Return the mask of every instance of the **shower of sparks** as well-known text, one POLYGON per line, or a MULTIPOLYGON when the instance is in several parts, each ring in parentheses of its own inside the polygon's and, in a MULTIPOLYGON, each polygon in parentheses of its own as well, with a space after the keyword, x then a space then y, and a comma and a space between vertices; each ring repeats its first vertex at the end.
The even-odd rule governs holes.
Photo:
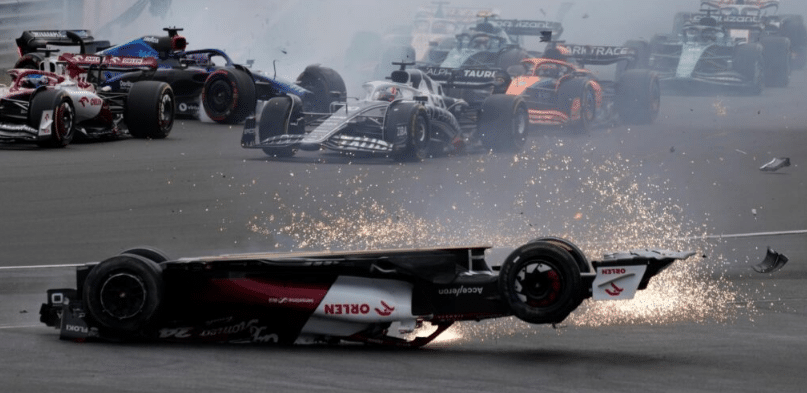
MULTIPOLYGON (((596 259, 608 252, 647 248, 697 251, 699 255, 712 255, 713 244, 695 239, 708 235, 707 224, 683 220, 684 209, 666 194, 673 186, 656 175, 642 175, 643 165, 618 156, 595 159, 596 147, 584 147, 584 154, 573 157, 554 151, 570 149, 557 140, 554 146, 533 147, 514 157, 487 155, 461 157, 468 174, 443 173, 443 181, 429 181, 430 176, 421 176, 424 171, 439 172, 438 167, 392 166, 387 168, 389 196, 382 200, 370 197, 368 190, 379 196, 378 187, 369 185, 363 175, 343 179, 343 188, 316 201, 327 207, 312 211, 275 195, 273 212, 254 217, 248 224, 251 231, 273 240, 282 251, 312 250, 350 250, 480 244, 512 248, 540 236, 560 236, 578 244, 590 259, 596 259), (512 190, 514 182, 521 186, 512 190)), ((682 322, 724 322, 736 318, 741 311, 754 313, 753 303, 746 300, 742 290, 722 277, 720 256, 707 260, 696 257, 674 263, 631 300, 595 302, 587 299, 563 324, 570 327, 591 327, 626 324, 666 324, 682 322)), ((459 324, 445 333, 444 342, 471 337, 497 337, 535 328, 514 318, 506 318, 475 324, 459 324)))

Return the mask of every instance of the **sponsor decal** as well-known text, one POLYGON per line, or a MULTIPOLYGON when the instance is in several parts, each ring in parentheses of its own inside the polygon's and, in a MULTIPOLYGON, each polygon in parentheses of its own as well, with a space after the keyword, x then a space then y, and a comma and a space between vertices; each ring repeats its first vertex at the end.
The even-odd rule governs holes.
POLYGON ((103 101, 99 98, 89 98, 86 96, 79 98, 79 102, 84 108, 88 105, 93 106, 99 106, 103 104, 103 101))
POLYGON ((127 81, 120 81, 119 85, 122 90, 129 90, 133 86, 133 82, 127 81))
POLYGON ((557 24, 553 22, 541 21, 519 20, 492 20, 493 24, 497 25, 504 28, 537 28, 550 29, 556 27, 557 24))
POLYGON ((274 304, 311 304, 315 303, 315 300, 310 298, 292 298, 282 297, 280 298, 269 298, 267 302, 274 304))
POLYGON ((65 324, 65 328, 64 326, 65 331, 70 332, 75 332, 80 333, 87 334, 89 333, 89 329, 87 327, 83 326, 73 325, 69 324, 65 324))
POLYGON ((392 307, 385 302, 384 301, 380 301, 381 305, 384 307, 383 310, 376 307, 375 309, 374 307, 375 312, 381 316, 388 316, 392 314, 392 313, 395 309, 396 308, 392 307))
POLYGON ((159 42, 158 38, 152 36, 148 36, 143 38, 143 41, 151 43, 157 43, 159 42))
POLYGON ((405 137, 407 134, 407 129, 406 125, 399 125, 397 128, 397 137, 405 137))
POLYGON ((606 289, 605 290, 606 293, 611 296, 619 296, 624 290, 624 289, 617 286, 612 282, 611 284, 612 290, 606 289))
POLYGON ((439 289, 438 292, 439 295, 449 295, 458 296, 468 294, 483 294, 483 287, 467 287, 461 286, 459 287, 447 288, 439 289))
POLYGON ((265 332, 268 328, 265 326, 250 326, 250 331, 251 341, 255 343, 279 343, 279 337, 277 334, 265 332))
POLYGON ((159 334, 159 338, 191 338, 191 332, 194 328, 186 327, 181 327, 179 328, 168 328, 160 329, 159 334))
POLYGON ((61 31, 33 31, 31 32, 32 36, 39 38, 62 38, 66 37, 65 33, 61 31))
POLYGON ((254 325, 258 323, 258 319, 253 319, 247 322, 240 322, 240 323, 223 327, 202 330, 199 334, 200 337, 209 337, 216 336, 224 334, 235 334, 250 329, 254 325))
POLYGON ((626 274, 626 269, 622 268, 614 268, 612 269, 603 269, 601 270, 601 274, 626 274))
POLYGON ((324 309, 325 314, 339 315, 348 314, 358 315, 361 314, 368 314, 370 310, 370 305, 366 304, 325 304, 324 309))
POLYGON ((464 77, 473 78, 492 78, 496 75, 496 71, 490 70, 463 70, 463 75, 464 77))
POLYGON ((426 69, 426 73, 431 76, 450 76, 452 70, 448 68, 430 67, 426 69))
POLYGON ((567 46, 572 56, 592 56, 596 57, 603 56, 627 56, 632 54, 632 49, 627 47, 599 46, 567 46))

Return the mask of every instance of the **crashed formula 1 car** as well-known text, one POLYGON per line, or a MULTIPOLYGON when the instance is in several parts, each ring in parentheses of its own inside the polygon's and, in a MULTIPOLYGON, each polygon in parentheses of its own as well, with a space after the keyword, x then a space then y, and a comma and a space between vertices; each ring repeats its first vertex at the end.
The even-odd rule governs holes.
POLYGON ((485 260, 485 246, 345 252, 275 253, 229 255, 172 260, 152 248, 133 248, 97 263, 88 263, 77 268, 77 288, 47 290, 47 301, 40 309, 41 322, 60 329, 61 339, 147 340, 276 344, 357 342, 387 346, 414 347, 424 346, 457 321, 476 321, 513 315, 531 324, 559 324, 587 298, 598 300, 628 299, 677 259, 685 259, 695 253, 645 250, 605 255, 601 260, 589 261, 576 245, 558 238, 540 238, 515 249, 500 266, 491 268, 485 260))
POLYGON ((56 71, 21 69, 8 70, 13 82, 10 87, 0 86, 0 142, 31 142, 43 147, 65 147, 77 136, 86 138, 117 137, 127 132, 135 138, 163 139, 169 134, 173 126, 175 105, 173 91, 167 83, 152 81, 137 82, 126 92, 114 92, 97 87, 97 81, 104 70, 114 70, 146 74, 155 72, 158 63, 153 59, 64 54, 56 61, 44 60, 41 64, 42 68, 56 71))
POLYGON ((173 88, 177 103, 176 108, 178 116, 199 117, 201 109, 212 121, 229 124, 240 123, 254 110, 256 99, 267 100, 272 97, 290 93, 300 97, 308 109, 326 111, 333 99, 331 95, 334 91, 345 93, 344 81, 330 68, 313 65, 306 68, 294 82, 252 70, 246 66, 236 63, 222 50, 212 49, 186 50, 187 40, 180 34, 181 28, 165 28, 166 36, 147 35, 116 46, 100 46, 84 39, 90 39, 89 32, 79 30, 59 32, 68 38, 58 40, 26 39, 22 38, 53 35, 53 31, 26 31, 17 42, 21 53, 25 53, 17 62, 18 68, 37 68, 37 64, 48 54, 41 46, 79 46, 81 55, 93 49, 100 49, 98 55, 103 56, 155 58, 159 66, 157 72, 147 74, 106 71, 100 85, 116 92, 127 92, 134 83, 146 80, 166 82, 173 88))
POLYGON ((369 82, 364 85, 366 96, 359 100, 336 103, 329 113, 308 113, 298 97, 290 95, 259 103, 254 116, 247 119, 241 141, 242 147, 262 149, 267 155, 279 157, 293 156, 297 150, 319 150, 323 148, 340 152, 385 154, 398 161, 419 161, 429 156, 452 152, 476 145, 498 151, 519 151, 525 143, 528 123, 526 107, 520 97, 497 94, 491 95, 475 109, 463 100, 444 95, 442 86, 420 70, 405 68, 414 63, 394 63, 402 68, 393 72, 390 80, 369 82))

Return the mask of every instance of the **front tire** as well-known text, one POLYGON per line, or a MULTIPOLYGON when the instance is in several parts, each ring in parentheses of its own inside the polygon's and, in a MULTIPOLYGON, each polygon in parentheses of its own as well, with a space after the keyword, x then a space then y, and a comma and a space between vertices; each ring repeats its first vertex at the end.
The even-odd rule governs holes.
POLYGON ((748 80, 748 87, 744 90, 751 95, 758 95, 762 92, 764 84, 764 63, 762 47, 758 44, 741 44, 736 47, 733 58, 734 69, 748 80))
POLYGON ((585 78, 575 78, 562 83, 558 89, 558 100, 559 110, 568 115, 569 119, 566 126, 574 132, 584 133, 590 131, 596 118, 597 112, 597 92, 591 79, 585 78))
POLYGON ((571 254, 558 246, 547 241, 534 241, 520 247, 511 253, 502 265, 498 280, 499 290, 513 314, 523 321, 536 324, 549 323, 560 323, 582 303, 582 280, 579 268, 571 254))
POLYGON ((204 84, 202 98, 203 107, 208 117, 215 122, 225 124, 237 124, 242 122, 254 111, 256 104, 256 92, 255 83, 251 76, 242 70, 229 68, 218 70, 210 74, 204 84))
POLYGON ((791 47, 790 40, 785 37, 764 37, 760 40, 763 50, 763 55, 765 59, 764 68, 765 83, 766 87, 788 87, 790 80, 791 68, 791 47))
POLYGON ((82 300, 89 315, 99 326, 110 334, 124 338, 135 336, 150 324, 159 310, 164 294, 164 285, 161 266, 151 260, 135 254, 123 254, 106 259, 93 268, 86 277, 82 291, 82 300))
POLYGON ((529 124, 529 117, 524 99, 518 96, 494 94, 488 97, 483 103, 478 123, 479 136, 483 146, 498 152, 518 152, 522 150, 526 142, 529 124))
MULTIPOLYGON (((259 124, 259 141, 263 141, 269 138, 287 134, 304 134, 304 128, 301 117, 301 104, 298 98, 290 96, 282 96, 270 99, 263 108, 259 124), (297 126, 292 125, 292 119, 296 120, 297 126)), ((265 154, 271 157, 290 157, 294 156, 297 150, 295 147, 268 147, 262 149, 265 154)))
POLYGON ((48 89, 35 94, 31 101, 28 116, 28 125, 38 130, 42 121, 48 121, 42 116, 52 117, 52 123, 50 126, 50 136, 46 139, 37 142, 37 146, 49 148, 61 148, 67 146, 72 140, 75 134, 75 111, 71 99, 65 91, 48 89))
POLYGON ((148 138, 155 139, 163 139, 167 137, 172 129, 175 115, 175 97, 172 89, 166 82, 150 81, 141 81, 133 84, 126 99, 126 105, 124 113, 124 119, 127 125, 129 133, 135 138, 142 139, 148 138))
POLYGON ((395 161, 402 162, 410 161, 419 162, 428 157, 430 149, 430 131, 426 111, 420 104, 397 104, 389 108, 385 122, 384 139, 393 145, 391 156, 395 161))
POLYGON ((661 100, 660 87, 658 77, 655 73, 648 70, 627 70, 620 78, 617 84, 616 91, 616 108, 620 118, 624 123, 632 125, 645 124, 650 124, 654 122, 660 111, 661 100))

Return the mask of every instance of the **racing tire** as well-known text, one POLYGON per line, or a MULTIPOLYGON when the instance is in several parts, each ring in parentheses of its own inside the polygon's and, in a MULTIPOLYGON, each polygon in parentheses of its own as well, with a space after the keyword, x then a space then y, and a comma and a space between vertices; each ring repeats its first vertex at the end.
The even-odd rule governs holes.
POLYGON ((518 152, 522 150, 526 142, 529 126, 529 117, 526 104, 521 96, 494 94, 485 99, 482 105, 478 122, 479 137, 484 147, 497 152, 518 152))
POLYGON ((574 132, 586 132, 590 131, 597 116, 597 95, 591 79, 578 77, 562 82, 557 91, 558 102, 559 110, 568 115, 569 121, 563 126, 569 128, 574 132))
POLYGON ((133 254, 123 254, 106 259, 91 269, 84 282, 82 290, 82 300, 88 315, 108 334, 122 338, 130 338, 149 326, 159 311, 165 292, 161 266, 147 258, 133 254))
POLYGON ((43 140, 37 142, 37 146, 48 148, 62 148, 70 144, 75 135, 75 121, 76 113, 72 101, 66 92, 59 90, 47 89, 34 94, 29 107, 28 120, 28 125, 38 130, 43 118, 43 113, 48 113, 53 117, 53 121, 50 127, 50 136, 43 140))
POLYGON ((133 84, 126 99, 126 104, 124 112, 124 120, 132 137, 140 139, 165 139, 170 133, 173 126, 176 109, 175 97, 172 88, 166 82, 150 81, 141 81, 133 84))
POLYGON ((120 255, 127 254, 135 255, 143 257, 148 259, 158 264, 169 260, 169 257, 165 253, 158 249, 146 246, 138 247, 127 249, 119 253, 120 255))
POLYGON ((623 123, 632 125, 647 124, 653 123, 657 117, 660 110, 661 103, 660 84, 657 74, 651 71, 642 69, 628 70, 620 77, 616 87, 616 93, 615 104, 617 112, 623 123))
POLYGON ((385 120, 384 139, 393 145, 393 150, 390 155, 396 162, 420 162, 429 156, 431 140, 428 119, 425 108, 419 104, 402 103, 390 107, 385 120), (404 125, 405 135, 399 135, 399 125, 404 125))
POLYGON ((791 69, 804 69, 807 64, 807 28, 801 15, 788 15, 782 17, 781 33, 790 40, 792 53, 791 54, 791 69))
POLYGON ((218 69, 209 75, 204 84, 202 92, 202 102, 205 112, 210 119, 220 124, 237 124, 243 122, 248 116, 254 112, 256 104, 256 89, 254 80, 247 72, 232 68, 218 69))
POLYGON ((578 265, 570 253, 559 246, 548 241, 533 241, 522 246, 512 252, 502 265, 498 280, 499 290, 513 315, 526 322, 535 324, 552 323, 560 323, 581 304, 583 297, 583 282, 578 265))
POLYGON ((634 50, 636 54, 635 59, 628 61, 630 60, 619 61, 616 65, 616 72, 617 80, 626 71, 632 69, 645 69, 649 67, 649 60, 651 52, 651 45, 649 42, 641 40, 628 40, 623 46, 634 50))
POLYGON ((43 56, 39 54, 35 53, 29 53, 20 57, 15 64, 13 68, 16 69, 32 69, 36 70, 40 69, 40 66, 43 61, 43 56))
POLYGON ((758 44, 741 44, 736 47, 733 56, 733 63, 734 70, 744 76, 749 82, 748 87, 744 89, 747 94, 752 95, 757 95, 761 94, 764 84, 764 60, 762 47, 758 44))
POLYGON ((787 87, 789 84, 791 71, 790 67, 791 59, 790 61, 791 53, 790 40, 785 37, 777 37, 771 36, 761 38, 760 43, 763 49, 765 83, 766 87, 787 87))
POLYGON ((303 98, 303 109, 306 112, 321 113, 331 113, 331 103, 346 99, 346 89, 344 80, 336 71, 330 68, 317 65, 309 65, 298 77, 296 83, 307 90, 312 92, 312 96, 303 98))
MULTIPOLYGON (((272 137, 287 134, 304 134, 304 126, 302 123, 301 104, 299 99, 295 96, 282 96, 270 99, 263 108, 259 124, 259 140, 262 141, 272 137), (292 119, 297 119, 297 126, 292 125, 292 119)), ((291 157, 296 155, 297 147, 268 147, 262 149, 265 154, 271 157, 291 157)))

